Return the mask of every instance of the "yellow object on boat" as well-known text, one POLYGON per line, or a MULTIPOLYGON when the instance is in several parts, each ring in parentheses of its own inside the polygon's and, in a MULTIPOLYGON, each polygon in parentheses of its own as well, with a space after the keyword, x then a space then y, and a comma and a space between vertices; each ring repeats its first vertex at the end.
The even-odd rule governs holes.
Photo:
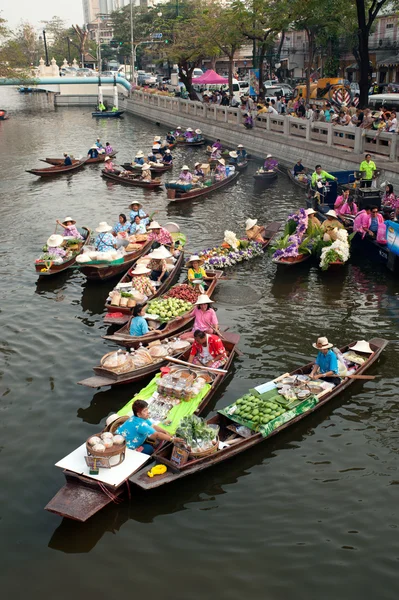
POLYGON ((167 467, 165 465, 161 464, 157 465, 155 465, 151 470, 147 472, 147 476, 152 478, 155 475, 159 475, 163 474, 167 471, 167 467))

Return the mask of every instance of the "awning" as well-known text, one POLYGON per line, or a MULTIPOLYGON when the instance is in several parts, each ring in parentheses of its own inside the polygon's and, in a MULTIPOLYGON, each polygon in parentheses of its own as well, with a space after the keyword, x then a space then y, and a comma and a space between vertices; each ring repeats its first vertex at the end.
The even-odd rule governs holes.
POLYGON ((378 67, 387 67, 399 65, 399 56, 395 55, 394 55, 376 62, 378 67))
POLYGON ((357 63, 355 63, 357 62, 353 63, 345 67, 345 70, 358 70, 359 68, 357 63))

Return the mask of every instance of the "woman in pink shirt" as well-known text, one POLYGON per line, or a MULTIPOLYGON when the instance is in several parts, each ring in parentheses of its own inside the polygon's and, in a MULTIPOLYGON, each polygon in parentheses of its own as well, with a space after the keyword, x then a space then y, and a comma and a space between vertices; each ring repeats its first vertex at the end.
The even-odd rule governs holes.
POLYGON ((194 310, 194 315, 195 319, 193 327, 193 331, 200 330, 204 332, 212 335, 215 331, 218 332, 218 320, 215 311, 209 305, 214 302, 205 294, 201 294, 198 298, 194 310))
POLYGON ((357 206, 354 202, 353 198, 349 197, 348 199, 341 208, 338 213, 340 216, 344 216, 348 215, 353 216, 357 215, 358 211, 358 207, 357 206))
POLYGON ((344 190, 342 194, 338 196, 337 196, 336 200, 334 204, 334 209, 338 215, 339 215, 342 208, 349 198, 349 194, 350 194, 349 190, 344 190))
POLYGON ((75 225, 76 225, 76 221, 74 220, 70 217, 66 217, 61 223, 59 220, 56 220, 57 225, 60 225, 64 230, 62 235, 65 237, 71 237, 73 238, 82 240, 84 238, 83 237, 79 232, 75 225))

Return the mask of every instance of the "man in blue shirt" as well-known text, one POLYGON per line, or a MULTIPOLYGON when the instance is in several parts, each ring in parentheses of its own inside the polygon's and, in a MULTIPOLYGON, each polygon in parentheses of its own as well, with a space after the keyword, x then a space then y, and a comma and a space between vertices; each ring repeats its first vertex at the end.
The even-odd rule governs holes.
POLYGON ((122 435, 126 440, 127 447, 134 450, 142 446, 144 454, 153 454, 155 448, 148 442, 162 441, 160 440, 171 441, 177 441, 182 442, 183 440, 170 435, 165 430, 158 426, 153 424, 149 419, 148 402, 141 400, 136 400, 132 406, 133 414, 126 422, 119 426, 115 433, 122 435))
POLYGON ((96 146, 94 145, 89 149, 88 153, 88 157, 91 159, 97 158, 98 156, 98 151, 96 146))
POLYGON ((311 345, 319 351, 315 363, 309 376, 313 379, 322 379, 335 385, 339 384, 341 380, 338 376, 338 360, 334 351, 332 350, 333 344, 329 343, 327 337, 319 337, 316 343, 311 345))
POLYGON ((64 166, 70 166, 72 165, 72 161, 70 156, 66 153, 64 153, 64 166))

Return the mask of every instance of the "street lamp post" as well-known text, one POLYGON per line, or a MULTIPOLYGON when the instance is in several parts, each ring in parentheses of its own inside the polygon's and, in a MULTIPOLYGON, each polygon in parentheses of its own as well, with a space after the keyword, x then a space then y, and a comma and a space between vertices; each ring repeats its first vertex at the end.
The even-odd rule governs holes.
POLYGON ((47 31, 43 30, 43 38, 45 51, 46 65, 48 68, 49 64, 48 51, 46 37, 46 32, 47 31))
POLYGON ((68 60, 70 66, 71 64, 71 60, 70 43, 71 41, 69 37, 67 37, 68 49, 68 60))
POLYGON ((135 82, 135 53, 134 38, 133 17, 133 0, 130 0, 130 22, 131 44, 131 80, 133 86, 135 82))

